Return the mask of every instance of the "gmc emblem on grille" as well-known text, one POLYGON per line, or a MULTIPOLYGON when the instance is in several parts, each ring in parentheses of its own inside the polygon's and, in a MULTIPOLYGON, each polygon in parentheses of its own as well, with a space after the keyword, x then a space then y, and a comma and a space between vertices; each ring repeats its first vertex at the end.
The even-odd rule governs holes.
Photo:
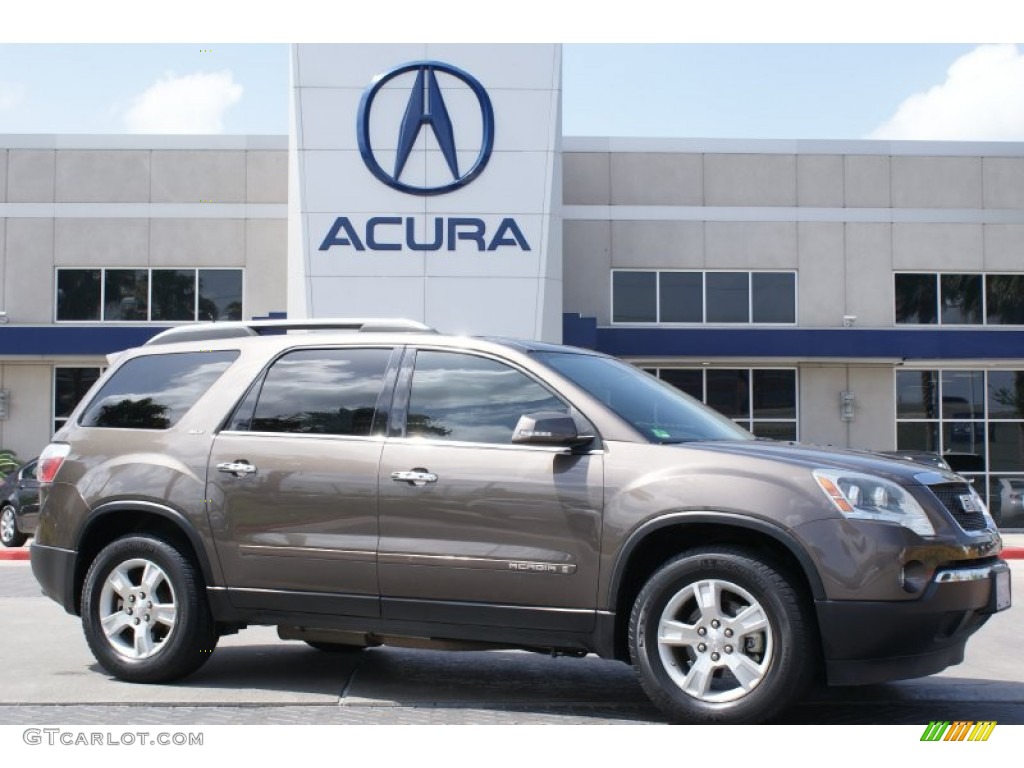
POLYGON ((971 495, 967 494, 960 494, 959 499, 962 507, 965 512, 972 513, 976 513, 981 511, 971 495))

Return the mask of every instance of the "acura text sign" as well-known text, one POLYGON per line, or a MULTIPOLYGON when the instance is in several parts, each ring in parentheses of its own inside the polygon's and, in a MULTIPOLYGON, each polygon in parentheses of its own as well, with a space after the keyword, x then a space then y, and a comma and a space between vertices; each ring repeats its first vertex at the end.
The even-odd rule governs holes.
POLYGON ((559 340, 561 319, 560 46, 548 45, 298 45, 292 47, 293 113, 290 165, 289 315, 295 317, 360 316, 405 316, 447 330, 559 340))

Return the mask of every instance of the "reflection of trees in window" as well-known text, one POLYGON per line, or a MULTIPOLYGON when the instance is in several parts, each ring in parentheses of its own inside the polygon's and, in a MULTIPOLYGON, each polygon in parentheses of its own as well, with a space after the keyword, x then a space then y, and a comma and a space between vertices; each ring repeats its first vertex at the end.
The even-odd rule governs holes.
POLYGON ((942 322, 948 324, 982 324, 982 276, 977 274, 943 274, 940 280, 941 286, 942 322))
POLYGON ((143 321, 148 320, 148 271, 141 270, 105 270, 105 295, 104 320, 143 321))
MULTIPOLYGON (((1002 412, 998 413, 998 418, 1024 418, 1024 371, 1014 371, 1012 386, 1003 386, 990 389, 992 400, 1005 407, 1008 412, 1002 412)), ((990 372, 990 378, 994 378, 1004 372, 990 372)))
POLYGON ((414 437, 420 436, 431 437, 447 437, 452 433, 452 429, 428 415, 424 414, 417 414, 409 413, 407 419, 407 436, 414 437))
POLYGON ((171 425, 168 415, 169 408, 165 405, 154 402, 152 396, 137 400, 125 399, 113 404, 104 404, 97 413, 93 425, 100 427, 132 428, 145 429, 167 429, 171 425))
POLYGON ((1024 324, 1024 275, 987 275, 986 280, 986 302, 987 322, 991 324, 1024 324))
POLYGON ((375 409, 371 407, 352 409, 340 408, 335 411, 305 411, 292 414, 253 418, 251 428, 254 431, 282 433, 323 434, 335 435, 366 436, 371 434, 375 409))
POLYGON ((152 320, 179 321, 195 320, 195 270, 152 270, 152 320))
POLYGON ((897 323, 916 324, 932 324, 937 322, 936 276, 932 274, 896 274, 895 279, 895 306, 897 323))

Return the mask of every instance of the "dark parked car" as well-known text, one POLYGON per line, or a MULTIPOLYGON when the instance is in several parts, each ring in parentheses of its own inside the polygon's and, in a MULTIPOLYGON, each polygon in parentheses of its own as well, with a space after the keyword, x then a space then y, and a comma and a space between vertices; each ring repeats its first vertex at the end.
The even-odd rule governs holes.
POLYGON ((29 536, 35 533, 39 511, 39 484, 36 478, 37 461, 33 459, 6 477, 0 487, 0 542, 6 547, 18 547, 23 545, 29 536))
POLYGON ((45 593, 81 619, 90 649, 104 669, 122 680, 151 683, 175 680, 195 671, 209 658, 220 636, 257 624, 277 626, 280 637, 335 651, 381 645, 470 649, 516 648, 572 656, 591 654, 632 663, 646 692, 674 721, 744 723, 769 719, 800 697, 816 677, 836 686, 929 675, 963 660, 966 640, 994 614, 1010 606, 1010 575, 999 534, 978 495, 963 478, 941 469, 866 453, 762 441, 687 395, 625 362, 594 352, 538 342, 446 336, 409 321, 268 321, 181 326, 117 357, 38 459, 44 498, 31 566, 45 593))

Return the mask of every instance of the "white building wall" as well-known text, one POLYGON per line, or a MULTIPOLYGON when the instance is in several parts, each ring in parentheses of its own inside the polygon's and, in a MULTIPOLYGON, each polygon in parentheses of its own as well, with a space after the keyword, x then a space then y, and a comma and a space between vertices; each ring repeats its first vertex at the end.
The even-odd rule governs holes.
MULTIPOLYGON (((286 309, 287 162, 286 137, 209 136, 59 136, 0 136, 0 197, 0 309, 8 314, 5 329, 28 325, 55 325, 55 277, 57 268, 148 267, 234 267, 244 269, 243 295, 246 318, 286 309)), ((83 356, 71 348, 62 355, 34 355, 0 358, 0 386, 10 392, 10 417, 0 421, 0 447, 14 450, 24 459, 35 455, 48 441, 53 429, 53 371, 57 365, 103 366, 103 356, 83 356)), ((113 323, 90 323, 108 329, 113 323)))

